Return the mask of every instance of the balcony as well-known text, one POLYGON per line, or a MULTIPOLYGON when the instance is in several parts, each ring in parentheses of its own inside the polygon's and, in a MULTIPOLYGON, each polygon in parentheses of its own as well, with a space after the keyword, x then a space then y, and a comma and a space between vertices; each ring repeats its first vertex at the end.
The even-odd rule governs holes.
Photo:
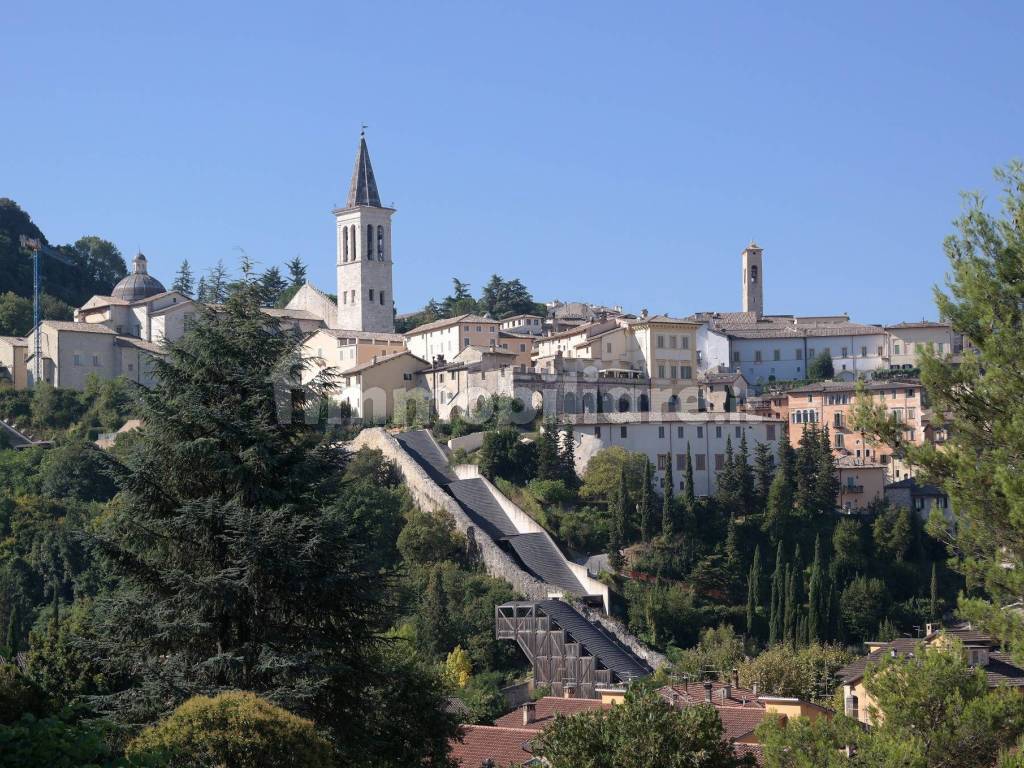
POLYGON ((860 494, 864 492, 864 489, 863 485, 855 485, 847 484, 842 486, 841 487, 843 493, 850 494, 860 494))

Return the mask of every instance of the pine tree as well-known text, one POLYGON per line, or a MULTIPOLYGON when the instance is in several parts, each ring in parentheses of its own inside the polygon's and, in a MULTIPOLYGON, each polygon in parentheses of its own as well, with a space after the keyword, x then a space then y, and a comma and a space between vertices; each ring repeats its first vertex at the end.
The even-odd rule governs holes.
POLYGON ((307 274, 307 268, 300 256, 296 256, 286 264, 288 270, 290 283, 291 286, 301 286, 306 282, 307 274))
POLYGON ((642 541, 646 543, 650 541, 652 533, 651 487, 652 483, 652 469, 650 459, 645 457, 638 512, 639 516, 640 536, 642 541))
POLYGON ((180 292, 192 299, 193 293, 194 277, 192 269, 187 259, 184 259, 181 264, 172 285, 171 290, 180 292))
POLYGON ((815 510, 823 514, 831 513, 837 506, 837 498, 840 488, 830 441, 830 434, 827 424, 820 434, 820 443, 816 458, 814 498, 815 510))
POLYGON ((796 470, 794 453, 789 444, 787 436, 784 432, 779 445, 779 466, 774 475, 767 499, 765 518, 763 528, 773 542, 779 542, 784 538, 791 525, 795 495, 795 474, 796 470))
POLYGON ((748 636, 754 636, 757 622, 757 610, 760 604, 760 589, 761 573, 760 548, 758 544, 755 548, 752 564, 748 573, 747 592, 747 632, 748 636))
POLYGON ((9 654, 12 659, 16 656, 20 649, 20 635, 21 631, 20 622, 20 606, 16 601, 11 608, 6 633, 6 644, 9 654))
POLYGON ((794 565, 791 563, 786 566, 785 579, 785 594, 783 614, 784 618, 782 641, 795 646, 795 637, 798 606, 796 600, 796 577, 794 565))
POLYGON ((770 446, 766 443, 759 443, 755 446, 754 459, 754 481, 757 511, 763 512, 766 506, 775 469, 770 446))
POLYGON ((728 523, 724 550, 725 558, 725 568, 727 576, 727 583, 730 594, 730 599, 738 598, 742 583, 742 561, 739 549, 737 526, 734 515, 730 515, 728 523))
POLYGON ((198 302, 203 303, 211 303, 210 292, 205 276, 201 276, 197 284, 195 297, 198 302))
POLYGON ((576 472, 575 461, 575 448, 574 429, 572 423, 567 423, 564 429, 559 457, 562 469, 561 476, 567 488, 574 490, 578 488, 580 484, 579 478, 576 472))
POLYGON ((674 500, 671 455, 669 455, 664 474, 663 500, 662 517, 662 533, 667 538, 671 538, 674 532, 675 519, 674 500))
POLYGON ((729 512, 734 510, 738 502, 738 493, 737 476, 734 452, 732 446, 731 437, 727 437, 726 444, 724 465, 722 470, 718 472, 716 477, 717 487, 717 498, 723 509, 729 512))
POLYGON ((444 586, 442 568, 435 566, 430 572, 418 612, 417 637, 420 644, 431 656, 438 658, 448 653, 452 635, 447 593, 444 586))
POLYGON ((696 507, 696 499, 693 470, 692 458, 689 441, 688 443, 685 462, 684 489, 684 505, 689 513, 692 514, 696 507))
POLYGON ((554 417, 549 417, 545 422, 543 430, 538 441, 537 454, 537 464, 536 477, 540 480, 553 480, 562 478, 563 469, 558 437, 558 425, 554 417))
POLYGON ((939 602, 939 589, 937 567, 937 563, 933 562, 932 564, 930 586, 930 604, 929 609, 931 621, 936 621, 940 618, 938 606, 939 602))
POLYGON ((800 439, 796 457, 796 490, 794 500, 796 510, 803 515, 807 515, 817 508, 816 488, 816 474, 820 444, 818 430, 815 424, 810 424, 805 429, 800 439))
POLYGON ((204 283, 208 303, 221 304, 225 302, 228 296, 228 291, 229 273, 220 259, 215 266, 211 269, 204 283))
POLYGON ((277 266, 271 266, 260 276, 259 280, 262 296, 262 302, 267 306, 272 306, 276 305, 283 292, 289 287, 288 283, 282 276, 277 266))

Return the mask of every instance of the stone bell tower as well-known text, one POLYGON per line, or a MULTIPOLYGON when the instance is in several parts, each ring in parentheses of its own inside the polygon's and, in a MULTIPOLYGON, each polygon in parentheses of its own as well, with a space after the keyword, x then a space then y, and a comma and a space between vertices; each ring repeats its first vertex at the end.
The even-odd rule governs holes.
POLYGON ((338 329, 394 333, 394 300, 392 282, 391 222, 395 209, 382 206, 371 164, 364 133, 360 133, 360 140, 346 206, 333 211, 337 227, 337 267, 338 329))
POLYGON ((763 314, 763 250, 753 241, 742 251, 742 311, 747 312, 753 312, 759 319, 763 314))

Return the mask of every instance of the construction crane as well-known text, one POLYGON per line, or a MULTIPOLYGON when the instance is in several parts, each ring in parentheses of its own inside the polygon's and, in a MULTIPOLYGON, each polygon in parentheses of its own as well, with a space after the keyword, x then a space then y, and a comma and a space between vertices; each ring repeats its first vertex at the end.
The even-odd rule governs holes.
POLYGON ((69 265, 73 265, 73 262, 56 249, 45 244, 39 239, 20 235, 20 243, 23 248, 32 252, 33 256, 33 318, 34 340, 34 372, 33 387, 37 386, 41 379, 42 362, 41 357, 41 341, 39 327, 41 322, 40 275, 40 255, 47 256, 69 265))

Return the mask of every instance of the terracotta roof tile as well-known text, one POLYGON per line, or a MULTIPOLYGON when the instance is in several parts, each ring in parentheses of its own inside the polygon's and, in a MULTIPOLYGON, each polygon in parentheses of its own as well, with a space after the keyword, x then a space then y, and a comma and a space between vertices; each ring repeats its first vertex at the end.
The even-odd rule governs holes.
POLYGON ((460 730, 460 739, 452 743, 451 756, 461 768, 479 768, 488 760, 492 760, 495 766, 502 768, 513 765, 521 765, 534 757, 528 748, 529 741, 536 736, 536 731, 519 728, 473 725, 463 725, 460 730))
POLYGON ((521 707, 498 718, 494 723, 499 726, 536 730, 542 730, 552 724, 556 715, 569 716, 583 712, 607 709, 612 705, 604 705, 600 700, 592 699, 568 699, 556 697, 543 697, 535 702, 535 711, 533 723, 523 724, 523 713, 521 707))

